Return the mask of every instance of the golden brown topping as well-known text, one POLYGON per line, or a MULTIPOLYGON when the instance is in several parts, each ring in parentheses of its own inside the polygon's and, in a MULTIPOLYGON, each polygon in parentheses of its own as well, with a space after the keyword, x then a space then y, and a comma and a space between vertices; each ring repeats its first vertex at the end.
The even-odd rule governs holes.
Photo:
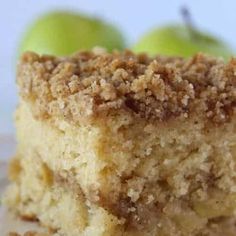
POLYGON ((200 112, 208 119, 218 123, 226 122, 234 112, 236 104, 236 59, 232 59, 229 63, 225 64, 222 60, 199 54, 189 59, 166 57, 149 58, 145 55, 136 55, 128 51, 120 53, 116 52, 112 54, 89 52, 81 52, 69 57, 59 58, 48 56, 42 56, 32 53, 24 54, 19 65, 18 76, 18 81, 21 96, 32 103, 35 116, 41 118, 47 118, 53 116, 60 116, 73 121, 78 121, 83 117, 88 117, 113 110, 123 109, 134 115, 148 119, 163 121, 169 118, 179 116, 188 117, 191 112, 200 112))

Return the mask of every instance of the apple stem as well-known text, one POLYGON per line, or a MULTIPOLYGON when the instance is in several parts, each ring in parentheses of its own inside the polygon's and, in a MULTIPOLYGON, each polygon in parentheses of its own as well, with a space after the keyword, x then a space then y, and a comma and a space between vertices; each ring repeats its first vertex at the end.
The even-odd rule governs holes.
POLYGON ((181 8, 181 14, 183 18, 185 24, 187 28, 192 39, 196 39, 196 37, 197 37, 195 24, 194 24, 192 19, 191 14, 188 8, 184 6, 184 7, 181 8))

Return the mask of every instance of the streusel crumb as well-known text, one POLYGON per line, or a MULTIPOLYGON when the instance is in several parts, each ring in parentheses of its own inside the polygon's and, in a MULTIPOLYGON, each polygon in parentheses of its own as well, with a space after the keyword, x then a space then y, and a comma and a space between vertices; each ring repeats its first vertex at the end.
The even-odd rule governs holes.
POLYGON ((149 58, 145 55, 136 55, 128 51, 120 53, 116 52, 110 54, 103 52, 81 52, 69 57, 57 58, 50 56, 40 56, 34 53, 26 53, 22 56, 18 71, 18 83, 20 87, 20 92, 24 99, 29 100, 33 103, 35 116, 41 118, 47 118, 51 116, 61 116, 74 121, 78 121, 83 117, 89 117, 113 110, 123 109, 143 118, 164 121, 172 117, 181 116, 187 118, 191 112, 202 113, 208 119, 218 123, 227 122, 235 110, 236 88, 236 59, 232 59, 229 63, 225 64, 222 60, 199 54, 189 59, 166 57, 149 58))

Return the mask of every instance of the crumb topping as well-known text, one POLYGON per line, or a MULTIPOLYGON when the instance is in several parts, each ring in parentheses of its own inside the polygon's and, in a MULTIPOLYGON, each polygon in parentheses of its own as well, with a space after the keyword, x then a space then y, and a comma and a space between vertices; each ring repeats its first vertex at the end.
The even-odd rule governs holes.
POLYGON ((122 109, 142 118, 161 121, 165 121, 172 117, 182 116, 188 118, 193 111, 216 123, 227 122, 235 111, 236 103, 236 59, 232 59, 227 63, 220 59, 210 57, 202 54, 198 54, 188 59, 173 57, 159 57, 151 58, 144 54, 136 55, 129 51, 108 53, 101 51, 81 52, 68 57, 60 58, 49 56, 40 56, 31 52, 25 53, 22 57, 18 69, 17 81, 20 88, 20 95, 26 100, 32 103, 33 112, 36 117, 46 119, 53 116, 59 116, 76 122, 83 118, 87 118, 111 111, 122 109))

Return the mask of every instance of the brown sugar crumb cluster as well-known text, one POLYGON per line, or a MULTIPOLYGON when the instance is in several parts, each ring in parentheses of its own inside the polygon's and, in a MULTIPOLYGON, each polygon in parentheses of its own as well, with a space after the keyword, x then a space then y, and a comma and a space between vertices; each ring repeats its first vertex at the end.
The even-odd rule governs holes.
POLYGON ((48 56, 40 56, 34 53, 25 53, 20 60, 18 71, 18 81, 21 96, 28 101, 32 102, 35 116, 41 118, 46 118, 57 115, 75 121, 112 110, 123 109, 143 118, 163 121, 181 115, 187 118, 193 111, 203 114, 207 119, 220 123, 228 121, 234 112, 236 104, 236 58, 227 63, 222 60, 200 54, 188 59, 169 57, 160 57, 150 58, 145 55, 136 55, 129 51, 109 53, 92 51, 78 53, 69 57, 59 58, 48 56))

